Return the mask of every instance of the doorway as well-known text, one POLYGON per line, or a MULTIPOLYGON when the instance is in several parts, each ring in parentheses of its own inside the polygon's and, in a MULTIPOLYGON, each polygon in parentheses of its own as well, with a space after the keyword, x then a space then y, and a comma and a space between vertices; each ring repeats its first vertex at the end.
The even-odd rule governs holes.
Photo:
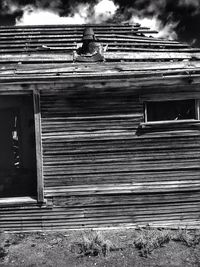
POLYGON ((2 95, 0 98, 0 198, 5 198, 30 196, 33 197, 37 195, 37 184, 35 139, 34 112, 32 95, 16 95, 7 96, 2 95))

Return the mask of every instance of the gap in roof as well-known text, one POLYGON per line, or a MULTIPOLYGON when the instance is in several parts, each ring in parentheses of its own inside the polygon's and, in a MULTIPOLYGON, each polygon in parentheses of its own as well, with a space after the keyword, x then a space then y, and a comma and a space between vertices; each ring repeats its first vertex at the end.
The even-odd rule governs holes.
MULTIPOLYGON (((158 18, 158 17, 154 15, 152 18, 149 18, 141 17, 137 15, 133 15, 129 22, 136 23, 138 23, 144 27, 148 27, 152 30, 154 30, 158 32, 158 34, 153 34, 154 37, 158 38, 162 38, 170 40, 176 40, 177 38, 177 34, 175 30, 178 24, 178 22, 174 22, 170 21, 165 25, 163 26, 162 22, 158 18)), ((148 35, 147 33, 146 35, 148 35)), ((150 35, 152 35, 151 33, 150 35)))

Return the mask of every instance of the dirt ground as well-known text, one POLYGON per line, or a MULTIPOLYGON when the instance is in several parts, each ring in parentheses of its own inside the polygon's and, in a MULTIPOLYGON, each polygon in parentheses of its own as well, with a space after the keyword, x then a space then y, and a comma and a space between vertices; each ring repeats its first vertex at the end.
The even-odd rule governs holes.
POLYGON ((129 229, 127 230, 87 231, 44 232, 42 233, 20 233, 14 234, 0 233, 0 267, 24 266, 29 267, 41 266, 64 267, 87 267, 92 266, 110 267, 139 266, 143 267, 164 266, 168 267, 173 266, 189 267, 200 266, 200 234, 189 233, 188 231, 176 232, 173 236, 164 230, 137 230, 129 229))

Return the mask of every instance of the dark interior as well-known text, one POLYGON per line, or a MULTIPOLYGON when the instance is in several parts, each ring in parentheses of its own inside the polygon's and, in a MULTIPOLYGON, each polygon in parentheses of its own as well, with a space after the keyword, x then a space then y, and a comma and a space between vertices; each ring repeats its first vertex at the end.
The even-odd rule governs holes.
POLYGON ((35 148, 34 125, 34 117, 32 96, 27 95, 23 96, 0 96, 0 123, 1 127, 0 136, 0 197, 36 196, 36 157, 35 148))
POLYGON ((152 102, 148 102, 146 103, 147 113, 147 121, 157 121, 176 120, 180 120, 195 119, 195 100, 177 100, 173 101, 166 101, 152 102))

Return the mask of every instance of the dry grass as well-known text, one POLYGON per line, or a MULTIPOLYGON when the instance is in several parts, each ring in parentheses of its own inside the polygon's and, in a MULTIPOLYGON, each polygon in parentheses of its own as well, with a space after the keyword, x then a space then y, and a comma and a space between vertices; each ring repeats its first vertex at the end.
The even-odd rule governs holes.
POLYGON ((71 246, 71 251, 82 256, 97 256, 101 255, 105 256, 109 254, 114 248, 114 246, 110 240, 105 239, 105 238, 101 232, 91 231, 87 231, 89 232, 85 232, 82 236, 82 239, 78 242, 74 242, 71 246))
POLYGON ((182 267, 200 266, 200 231, 191 231, 187 229, 172 230, 168 229, 158 229, 147 226, 146 227, 135 229, 123 229, 115 231, 111 230, 99 231, 70 231, 61 233, 55 232, 48 233, 12 234, 0 234, 0 266, 11 267, 41 266, 80 267, 106 266, 110 267, 133 266, 139 266, 143 267, 150 266, 166 266, 171 267, 175 265, 182 267))
POLYGON ((177 242, 181 242, 185 245, 189 247, 194 247, 200 243, 200 233, 197 231, 190 232, 186 227, 185 229, 179 229, 177 232, 176 230, 173 236, 172 235, 172 240, 177 242))
POLYGON ((162 247, 162 246, 170 241, 172 236, 171 235, 171 231, 169 230, 161 230, 148 227, 144 228, 142 228, 137 231, 136 233, 136 237, 133 243, 138 250, 140 251, 140 255, 146 257, 150 254, 157 248, 162 247))
POLYGON ((197 231, 190 231, 186 228, 175 231, 165 229, 161 229, 151 228, 147 226, 143 228, 139 228, 136 232, 136 236, 133 242, 136 248, 140 251, 140 255, 146 257, 150 254, 152 253, 152 251, 158 248, 163 246, 171 241, 180 242, 189 247, 194 247, 200 243, 200 233, 197 231))
MULTIPOLYGON (((164 246, 171 241, 180 242, 189 247, 194 247, 200 243, 200 234, 196 231, 190 232, 187 228, 183 229, 179 229, 178 231, 173 231, 169 229, 162 229, 152 228, 148 226, 135 230, 135 234, 132 238, 132 243, 126 246, 134 246, 139 252, 139 256, 146 257, 152 253, 156 249, 164 246)), ((118 248, 114 246, 112 242, 103 235, 102 232, 92 231, 92 230, 83 233, 81 238, 78 242, 76 241, 71 244, 71 251, 76 254, 82 256, 97 256, 101 255, 105 256, 109 254, 109 253, 113 251, 122 250, 122 248, 118 248)))

